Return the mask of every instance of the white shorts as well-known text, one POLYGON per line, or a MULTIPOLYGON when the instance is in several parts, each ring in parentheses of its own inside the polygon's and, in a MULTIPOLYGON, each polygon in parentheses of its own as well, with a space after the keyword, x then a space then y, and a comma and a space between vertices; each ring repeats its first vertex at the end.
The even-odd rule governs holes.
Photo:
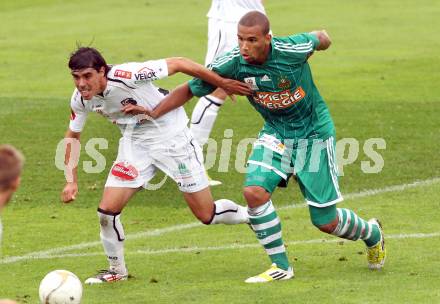
POLYGON ((208 48, 207 53, 205 59, 205 65, 209 64, 218 56, 231 50, 238 45, 237 30, 237 23, 233 22, 225 22, 219 19, 209 18, 208 21, 208 48))
POLYGON ((150 143, 150 142, 132 140, 124 137, 120 138, 119 145, 118 156, 109 173, 105 187, 118 187, 137 188, 142 186, 147 189, 157 189, 164 184, 166 177, 156 184, 149 183, 156 173, 158 169, 162 171, 177 183, 180 191, 188 193, 196 192, 205 189, 209 185, 203 163, 203 157, 202 150, 192 137, 189 129, 185 129, 166 141, 150 143))

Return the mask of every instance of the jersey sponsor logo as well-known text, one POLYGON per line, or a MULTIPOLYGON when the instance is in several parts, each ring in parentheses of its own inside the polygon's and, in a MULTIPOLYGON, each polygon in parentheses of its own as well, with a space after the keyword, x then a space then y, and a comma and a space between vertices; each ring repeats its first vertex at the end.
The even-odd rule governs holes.
POLYGON ((194 183, 186 183, 178 182, 177 185, 182 188, 189 188, 197 186, 197 183, 193 182, 194 183))
POLYGON ((250 85, 251 89, 253 90, 257 90, 260 88, 257 86, 256 79, 255 77, 247 77, 249 78, 244 78, 244 82, 250 85))
POLYGON ((306 94, 302 88, 298 87, 293 93, 289 90, 285 90, 280 92, 256 92, 253 97, 254 101, 259 104, 269 109, 284 109, 290 107, 304 98, 306 94))
POLYGON ((135 73, 135 77, 137 81, 145 81, 149 80, 156 79, 158 78, 155 71, 146 67, 140 69, 136 75, 135 73))
POLYGON ((117 69, 114 74, 115 77, 123 78, 127 79, 131 79, 132 76, 132 72, 128 71, 121 70, 117 69))
POLYGON ((254 144, 254 146, 263 146, 281 155, 283 155, 285 151, 285 146, 280 140, 273 136, 267 134, 263 134, 262 136, 258 138, 254 144))
POLYGON ((75 111, 74 113, 73 109, 71 109, 70 120, 75 120, 76 116, 75 111))
POLYGON ((119 162, 114 165, 111 171, 112 175, 123 180, 130 181, 135 179, 139 176, 137 169, 133 166, 125 162, 119 162))
POLYGON ((129 105, 127 104, 137 105, 137 101, 132 98, 127 98, 125 99, 120 102, 122 106, 129 105))

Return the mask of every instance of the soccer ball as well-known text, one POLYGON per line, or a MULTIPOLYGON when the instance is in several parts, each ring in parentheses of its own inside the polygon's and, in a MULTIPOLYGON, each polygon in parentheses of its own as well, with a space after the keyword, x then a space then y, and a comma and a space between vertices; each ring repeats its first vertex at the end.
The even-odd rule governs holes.
POLYGON ((71 272, 64 270, 54 270, 46 275, 41 282, 39 288, 39 296, 41 304, 78 304, 81 302, 82 292, 82 286, 81 282, 77 276, 71 272))

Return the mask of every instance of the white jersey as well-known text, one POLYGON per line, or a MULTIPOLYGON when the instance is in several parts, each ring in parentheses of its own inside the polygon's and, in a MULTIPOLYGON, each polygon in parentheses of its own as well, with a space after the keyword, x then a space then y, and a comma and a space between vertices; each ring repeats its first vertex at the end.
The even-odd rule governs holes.
POLYGON ((255 10, 259 11, 265 14, 265 10, 261 0, 213 0, 212 4, 207 16, 209 17, 208 24, 208 47, 205 59, 205 65, 209 64, 217 57, 233 49, 237 44, 237 24, 242 16, 250 11, 255 10))
POLYGON ((212 0, 212 3, 207 15, 208 18, 212 18, 221 20, 224 22, 232 22, 237 23, 243 15, 250 11, 255 10, 259 11, 265 14, 265 10, 263 4, 261 0, 212 0))
POLYGON ((100 114, 119 127, 123 136, 150 141, 160 141, 171 137, 185 128, 187 124, 188 119, 182 106, 153 121, 149 120, 143 115, 127 115, 121 112, 122 106, 129 103, 138 105, 151 110, 157 106, 168 92, 153 85, 152 81, 164 78, 168 76, 168 70, 166 61, 163 59, 159 60, 154 60, 141 63, 135 62, 112 66, 107 75, 107 86, 102 95, 95 96, 90 100, 84 100, 79 92, 76 88, 71 99, 71 105, 72 113, 69 127, 72 132, 81 132, 85 124, 88 112, 95 112, 100 114))

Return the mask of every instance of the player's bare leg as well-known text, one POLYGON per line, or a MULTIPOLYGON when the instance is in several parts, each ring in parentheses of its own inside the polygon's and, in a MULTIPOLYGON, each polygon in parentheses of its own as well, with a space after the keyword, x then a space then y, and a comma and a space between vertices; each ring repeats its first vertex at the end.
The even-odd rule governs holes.
MULTIPOLYGON (((227 95, 225 91, 219 88, 209 95, 200 98, 197 103, 192 113, 190 127, 193 136, 197 141, 201 147, 206 144, 210 136, 212 130, 220 108, 224 102, 227 97, 227 95)), ((212 180, 208 175, 210 187, 211 186, 221 185, 221 181, 212 180)))
POLYGON ((123 227, 120 218, 121 212, 131 198, 140 188, 105 187, 103 195, 98 208, 98 214, 100 225, 100 236, 103 247, 109 263, 109 269, 101 271, 95 276, 87 279, 85 283, 90 284, 94 284, 106 282, 110 282, 122 280, 126 280, 128 276, 127 268, 125 264, 124 251, 124 244, 125 236, 123 227))
POLYGON ((232 201, 226 199, 222 199, 214 201, 209 187, 196 192, 191 193, 183 192, 183 196, 192 212, 203 224, 233 224, 248 223, 248 216, 246 207, 241 206, 232 201))

